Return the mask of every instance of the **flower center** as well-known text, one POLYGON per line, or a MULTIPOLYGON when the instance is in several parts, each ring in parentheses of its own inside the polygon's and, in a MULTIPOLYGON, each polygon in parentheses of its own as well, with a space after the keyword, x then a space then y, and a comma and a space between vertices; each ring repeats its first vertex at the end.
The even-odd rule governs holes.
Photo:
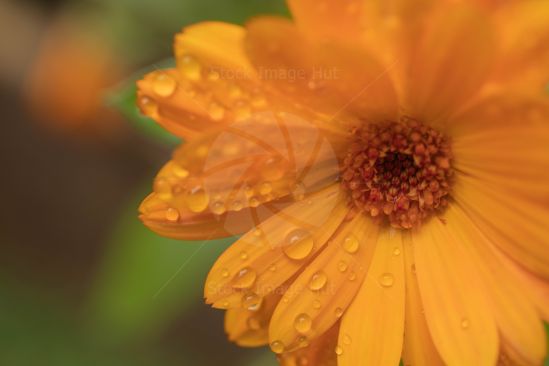
POLYGON ((453 179, 453 170, 451 166, 452 155, 449 141, 443 134, 410 118, 403 118, 398 122, 383 122, 352 130, 353 141, 342 164, 342 185, 349 191, 353 204, 358 210, 369 213, 373 217, 387 217, 392 227, 408 229, 417 226, 428 217, 447 206, 449 194, 453 179))

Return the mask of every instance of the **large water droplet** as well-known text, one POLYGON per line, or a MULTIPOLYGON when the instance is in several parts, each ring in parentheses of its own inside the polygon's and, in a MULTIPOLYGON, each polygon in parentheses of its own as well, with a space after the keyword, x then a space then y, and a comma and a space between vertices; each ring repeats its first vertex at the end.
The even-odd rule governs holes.
POLYGON ((384 287, 387 288, 392 287, 394 283, 394 277, 392 274, 388 273, 383 273, 378 279, 379 284, 384 287))
POLYGON ((235 277, 232 287, 236 289, 247 289, 253 286, 256 280, 257 276, 256 272, 252 269, 248 267, 245 267, 238 272, 235 277))
POLYGON ((191 211, 197 213, 202 212, 208 207, 209 201, 209 196, 202 187, 198 185, 192 188, 187 191, 184 198, 187 206, 191 211))
POLYGON ((199 62, 193 57, 189 55, 186 55, 181 58, 180 66, 180 70, 184 76, 190 80, 195 81, 200 80, 201 76, 201 70, 202 68, 199 62))
POLYGON ((248 293, 243 296, 242 301, 242 307, 250 311, 257 311, 260 309, 262 302, 262 298, 258 295, 254 293, 248 293))
POLYGON ((302 313, 297 316, 294 321, 294 326, 296 330, 300 333, 307 333, 311 328, 312 324, 312 320, 308 314, 302 313))
POLYGON ((290 258, 296 260, 301 260, 307 257, 311 252, 314 246, 314 241, 312 235, 306 230, 297 228, 293 230, 287 234, 284 245, 283 250, 286 255, 290 258))
POLYGON ((318 291, 325 287, 326 284, 328 279, 325 273, 321 271, 319 271, 312 275, 309 285, 309 288, 314 291, 318 291))
POLYGON ((357 238, 353 235, 351 234, 345 238, 343 243, 343 247, 348 253, 353 254, 357 252, 359 248, 359 242, 357 238))
POLYGON ((270 345, 271 349, 274 353, 279 354, 283 353, 285 348, 284 344, 280 341, 276 340, 277 341, 273 341, 270 345))
POLYGON ((165 73, 159 73, 154 79, 152 85, 153 91, 159 96, 164 97, 168 97, 174 94, 177 87, 177 82, 174 78, 169 75, 165 73))

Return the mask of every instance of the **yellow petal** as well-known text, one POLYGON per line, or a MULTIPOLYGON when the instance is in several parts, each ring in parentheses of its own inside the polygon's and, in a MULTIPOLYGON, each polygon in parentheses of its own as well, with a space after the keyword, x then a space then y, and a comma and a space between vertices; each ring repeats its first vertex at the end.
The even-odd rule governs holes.
POLYGON ((348 211, 347 205, 339 190, 339 184, 333 186, 292 205, 280 211, 243 236, 220 256, 209 273, 205 288, 205 296, 208 303, 220 304, 224 307, 240 306, 243 290, 252 291, 261 296, 274 292, 304 266, 319 251, 323 248, 326 242, 343 220, 348 211))
POLYGON ((380 235, 366 279, 363 283, 356 297, 343 317, 339 337, 339 352, 338 365, 343 366, 369 365, 390 366, 398 365, 401 354, 404 334, 405 298, 405 279, 402 242, 399 232, 396 236, 387 230, 380 235))
POLYGON ((276 305, 280 299, 280 295, 276 294, 270 295, 263 298, 256 297, 250 294, 247 299, 246 307, 236 308, 227 310, 225 316, 225 330, 230 340, 242 347, 256 347, 264 345, 268 343, 268 325, 276 305))
POLYGON ((416 270, 421 298, 424 306, 427 323, 434 343, 446 365, 494 365, 497 359, 499 342, 496 325, 486 293, 485 286, 472 257, 455 236, 449 226, 457 223, 450 222, 446 225, 436 217, 424 225, 417 231, 413 233, 414 253, 416 261, 416 270))
POLYGON ((361 33, 362 13, 364 5, 364 1, 356 0, 327 0, 322 2, 313 0, 289 0, 288 4, 297 25, 309 38, 321 40, 334 39, 345 42, 351 42, 359 38, 361 33))
POLYGON ((493 62, 494 46, 493 30, 483 15, 465 2, 443 7, 430 18, 423 37, 411 61, 409 72, 410 81, 406 93, 407 111, 417 118, 430 122, 435 122, 441 120, 455 112, 466 102, 472 98, 486 80, 493 62))
POLYGON ((450 227, 455 231, 461 245, 470 251, 480 271, 479 272, 486 284, 486 290, 492 306, 492 310, 502 336, 502 340, 508 351, 512 353, 510 357, 520 360, 524 360, 529 364, 537 365, 542 363, 546 353, 545 334, 543 325, 533 304, 528 298, 517 278, 513 277, 500 260, 501 254, 496 251, 494 245, 476 228, 474 222, 456 205, 452 205, 445 215, 445 219, 451 222, 450 227))
POLYGON ((541 95, 545 93, 549 75, 549 49, 547 45, 549 41, 549 3, 545 1, 515 1, 509 2, 496 13, 495 20, 502 49, 502 54, 496 74, 496 81, 500 83, 502 88, 517 88, 534 94, 541 95))
POLYGON ((321 336, 311 342, 307 342, 308 346, 293 352, 286 352, 278 355, 278 359, 281 366, 304 366, 308 365, 315 366, 337 366, 337 360, 335 350, 337 342, 339 328, 339 324, 333 326, 330 330, 326 332, 321 336))
POLYGON ((383 67, 362 49, 335 43, 319 44, 309 42, 289 20, 272 17, 262 17, 254 20, 247 25, 248 32, 246 40, 247 50, 250 58, 266 83, 273 86, 287 97, 303 106, 325 114, 331 119, 343 116, 365 119, 395 118, 399 115, 396 94, 389 75, 391 67, 395 64, 383 67))
POLYGON ((403 352, 403 360, 405 365, 444 365, 434 344, 427 325, 425 317, 424 310, 419 291, 416 274, 416 266, 413 251, 413 244, 411 238, 410 233, 403 233, 403 247, 405 263, 406 283, 405 325, 405 332, 403 352))
POLYGON ((353 299, 366 275, 374 250, 379 226, 369 218, 359 213, 352 222, 343 224, 318 257, 314 259, 291 285, 276 309, 270 325, 269 335, 271 342, 281 342, 288 351, 302 346, 300 339, 305 336, 309 341, 317 338, 333 326, 341 317, 353 299))

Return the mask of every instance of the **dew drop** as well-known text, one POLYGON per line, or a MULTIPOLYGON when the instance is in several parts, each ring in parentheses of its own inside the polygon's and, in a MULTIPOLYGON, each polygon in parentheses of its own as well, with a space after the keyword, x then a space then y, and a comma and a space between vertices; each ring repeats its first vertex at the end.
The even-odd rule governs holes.
POLYGON ((163 97, 169 97, 174 94, 177 87, 177 81, 169 75, 164 73, 160 73, 153 79, 152 86, 153 90, 158 96, 163 97))
POLYGON ((345 334, 343 338, 343 342, 345 345, 349 345, 353 342, 352 341, 351 337, 347 334, 345 334))
POLYGON ((292 192, 292 194, 293 198, 297 201, 300 201, 304 199, 305 197, 305 188, 302 183, 297 183, 292 192))
POLYGON ((259 206, 261 202, 260 201, 257 197, 252 197, 249 199, 249 203, 250 207, 255 208, 259 206))
POLYGON ((243 261, 244 260, 248 259, 248 255, 247 252, 243 251, 240 253, 240 257, 243 261))
POLYGON ((461 321, 461 328, 464 329, 468 329, 470 325, 470 321, 466 318, 463 318, 461 321))
POLYGON ((284 245, 283 250, 286 255, 291 259, 296 260, 301 260, 305 258, 310 255, 314 246, 314 241, 312 235, 306 230, 298 228, 293 230, 287 234, 284 245))
POLYGON ((209 105, 208 109, 208 113, 211 118, 215 121, 219 121, 223 119, 225 115, 225 109, 220 105, 214 102, 213 102, 209 105))
POLYGON ((313 303, 313 308, 318 310, 319 309, 321 308, 321 302, 318 300, 314 300, 313 303))
POLYGON ((350 281, 355 281, 357 277, 356 273, 354 271, 350 273, 348 279, 350 281))
POLYGON ((232 287, 236 289, 247 289, 253 286, 256 280, 257 276, 256 272, 252 269, 248 267, 245 267, 238 272, 235 277, 232 287))
POLYGON ((165 215, 166 219, 167 220, 171 222, 176 222, 179 220, 180 216, 180 214, 178 210, 174 208, 168 208, 165 215))
POLYGON ((393 250, 393 255, 395 256, 399 256, 401 254, 401 250, 397 247, 396 246, 393 250))
POLYGON ((188 208, 193 212, 197 213, 202 212, 208 207, 209 201, 209 196, 201 186, 195 186, 186 192, 185 197, 185 201, 188 208))
POLYGON ((268 271, 275 272, 277 268, 275 264, 271 264, 268 269, 270 270, 268 271))
POLYGON ((384 287, 387 288, 392 287, 394 283, 394 277, 392 274, 388 273, 383 273, 378 279, 379 284, 384 287))
POLYGON ((195 81, 200 80, 201 76, 201 70, 202 68, 199 62, 193 57, 189 55, 186 55, 181 58, 180 69, 184 76, 190 80, 195 81))
POLYGON ((305 336, 302 336, 298 338, 298 343, 300 348, 304 348, 309 346, 309 344, 310 344, 308 340, 305 336))
POLYGON ((338 319, 339 318, 343 315, 343 309, 339 307, 338 306, 335 310, 335 315, 338 319))
POLYGON ((179 165, 175 163, 172 166, 172 171, 175 176, 182 179, 187 178, 189 175, 189 171, 179 165))
POLYGON ((338 270, 341 272, 345 272, 348 268, 348 266, 346 262, 344 261, 340 261, 338 264, 338 270))
POLYGON ((172 191, 171 186, 167 180, 163 178, 158 178, 160 179, 155 180, 153 189, 158 196, 161 200, 168 200, 172 198, 172 191))
POLYGON ((262 183, 259 189, 259 193, 262 195, 266 195, 272 192, 272 187, 271 183, 267 182, 263 183, 262 183))
POLYGON ((256 294, 254 293, 248 293, 243 296, 242 301, 242 307, 250 311, 257 311, 260 309, 262 302, 262 298, 256 294))
POLYGON ((261 325, 258 319, 254 317, 250 317, 247 321, 248 328, 249 328, 252 330, 259 330, 261 327, 261 325))
POLYGON ((263 231, 260 229, 258 228, 253 231, 253 235, 256 237, 261 237, 263 235, 263 231))
POLYGON ((226 278, 229 277, 229 273, 230 274, 228 269, 224 268, 226 269, 223 269, 221 273, 222 277, 226 278))
POLYGON ((336 345, 335 352, 338 356, 339 356, 343 354, 343 349, 342 347, 338 345, 337 347, 336 345))
POLYGON ((284 344, 280 341, 276 340, 271 343, 270 346, 271 349, 274 353, 279 354, 283 353, 285 348, 284 344))
POLYGON ((231 205, 231 210, 235 211, 239 211, 242 210, 243 206, 242 202, 239 200, 235 200, 231 205))
POLYGON ((359 248, 359 242, 357 238, 353 235, 351 234, 345 238, 343 243, 343 247, 348 253, 353 254, 357 252, 359 248))
POLYGON ((294 328, 300 333, 307 333, 311 328, 312 324, 312 320, 308 314, 302 313, 297 316, 294 321, 294 328))
POLYGON ((149 97, 145 96, 144 96, 140 98, 139 102, 142 112, 148 116, 153 117, 153 118, 157 116, 158 112, 158 104, 154 100, 149 97))
POLYGON ((312 275, 309 285, 309 288, 314 291, 318 291, 325 287, 326 284, 328 279, 325 273, 321 271, 319 271, 312 275))
POLYGON ((278 157, 272 157, 267 159, 263 165, 261 169, 261 173, 264 179, 268 181, 275 181, 283 177, 286 171, 286 167, 282 158, 278 157))
POLYGON ((221 215, 226 212, 225 206, 223 202, 217 201, 212 204, 211 209, 212 212, 217 215, 221 215))

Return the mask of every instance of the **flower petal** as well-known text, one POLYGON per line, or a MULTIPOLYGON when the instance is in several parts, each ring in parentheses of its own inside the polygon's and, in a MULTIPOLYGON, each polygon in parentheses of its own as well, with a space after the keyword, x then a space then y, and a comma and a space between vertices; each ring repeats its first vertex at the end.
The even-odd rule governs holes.
POLYGON ((340 318, 353 299, 366 275, 368 267, 372 257, 378 232, 378 225, 362 214, 358 214, 352 222, 343 224, 321 253, 307 267, 291 285, 276 309, 270 325, 269 335, 271 342, 282 342, 287 350, 291 350, 301 347, 301 338, 306 337, 308 341, 317 338, 333 326, 340 318), (306 326, 299 326, 300 319, 305 319, 306 326))
POLYGON ((195 239, 234 235, 247 231, 277 211, 292 203, 291 192, 295 197, 304 196, 332 184, 339 173, 338 156, 343 148, 343 143, 337 143, 322 130, 297 115, 265 112, 251 115, 249 119, 230 125, 218 132, 206 134, 185 144, 174 153, 173 160, 164 167, 155 179, 154 192, 141 207, 142 219, 147 226, 164 235, 178 238, 195 239))
POLYGON ((302 348, 293 352, 282 353, 277 357, 281 366, 303 366, 307 365, 316 366, 337 366, 337 359, 335 351, 338 336, 339 324, 335 324, 330 330, 311 342, 309 344, 306 348, 302 348))
POLYGON ((251 21, 247 26, 246 49, 251 60, 265 82, 274 87, 287 97, 304 106, 325 114, 330 119, 343 115, 364 119, 394 118, 398 117, 398 105, 394 88, 389 75, 392 64, 384 68, 366 52, 356 47, 351 47, 335 43, 326 43, 318 44, 309 42, 289 20, 272 17, 263 17, 251 21))
POLYGON ((263 111, 271 105, 265 92, 259 87, 256 73, 249 63, 243 50, 243 42, 245 35, 245 29, 239 26, 216 22, 205 22, 185 28, 183 32, 176 36, 175 46, 177 65, 175 69, 154 71, 138 82, 138 103, 143 113, 154 119, 171 132, 184 138, 192 138, 203 132, 218 128, 229 123, 246 117, 253 111, 263 111))
POLYGON ((280 295, 276 294, 272 294, 263 298, 254 299, 250 297, 248 308, 241 307, 227 310, 225 316, 225 330, 230 340, 242 347, 255 347, 262 346, 268 343, 268 326, 273 312, 280 299, 280 295))
POLYGON ((406 285, 405 324, 405 332, 403 352, 403 360, 405 365, 430 365, 435 366, 444 364, 434 344, 426 322, 423 306, 420 295, 416 273, 416 266, 413 251, 413 243, 409 233, 403 233, 403 247, 405 262, 406 285))
POLYGON ((295 274, 318 252, 323 248, 326 242, 343 220, 348 211, 347 205, 339 189, 339 185, 336 184, 280 211, 243 236, 220 256, 209 273, 205 288, 206 301, 217 307, 240 307, 243 290, 252 291, 261 297, 273 292, 295 274))
POLYGON ((453 205, 446 213, 445 219, 453 222, 451 227, 460 239, 460 244, 470 251, 476 262, 482 277, 486 284, 486 290, 492 305, 492 310, 502 337, 503 343, 510 352, 512 350, 511 358, 516 358, 520 361, 525 360, 527 364, 542 364, 546 352, 545 335, 543 325, 532 302, 528 298, 517 279, 513 277, 500 260, 501 254, 496 251, 494 245, 476 228, 474 223, 457 205, 453 205))
POLYGON ((497 12, 495 18, 503 54, 500 58, 501 62, 496 75, 496 80, 503 83, 502 87, 510 88, 506 82, 511 82, 514 89, 519 88, 539 95, 545 93, 549 77, 549 49, 547 45, 549 41, 549 3, 545 1, 529 0, 531 1, 515 1, 509 2, 497 12))
POLYGON ((402 251, 402 240, 399 233, 395 238, 391 231, 387 230, 381 234, 376 245, 375 252, 366 278, 356 297, 343 317, 339 337, 339 351, 338 365, 343 366, 369 365, 390 366, 398 365, 401 355, 404 335, 405 297, 405 282, 404 265, 402 251))
POLYGON ((320 2, 313 0, 289 0, 288 4, 297 25, 306 35, 309 38, 322 40, 333 39, 346 42, 352 42, 360 37, 362 28, 362 12, 364 5, 364 1, 358 0, 329 0, 320 2))
POLYGON ((478 92, 481 86, 487 78, 492 65, 495 51, 493 30, 484 16, 466 2, 444 7, 430 18, 423 37, 416 50, 410 64, 409 73, 410 82, 406 91, 407 107, 415 118, 434 123, 453 113, 478 92))
POLYGON ((461 244, 451 226, 458 224, 449 221, 446 226, 440 219, 434 218, 413 234, 414 252, 418 282, 422 301, 425 309, 425 315, 432 339, 441 357, 447 365, 494 365, 497 359, 499 341, 496 325, 489 302, 486 296, 485 288, 474 261, 470 254, 461 244))
POLYGON ((547 240, 549 233, 545 220, 548 214, 549 194, 549 126, 546 122, 549 118, 549 104, 543 100, 523 99, 511 96, 496 97, 478 105, 452 122, 453 149, 455 156, 454 166, 461 173, 454 189, 454 197, 484 233, 494 241, 502 251, 519 262, 529 270, 549 280, 549 253, 547 249, 547 240))

